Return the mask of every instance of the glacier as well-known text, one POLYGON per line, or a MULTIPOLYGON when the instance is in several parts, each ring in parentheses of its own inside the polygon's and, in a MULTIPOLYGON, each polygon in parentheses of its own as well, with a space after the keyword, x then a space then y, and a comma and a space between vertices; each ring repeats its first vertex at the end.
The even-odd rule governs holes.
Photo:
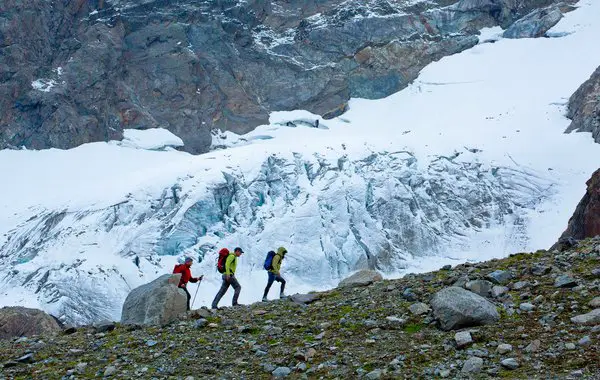
POLYGON ((267 279, 261 264, 267 251, 283 245, 290 251, 282 267, 292 293, 331 288, 351 272, 361 268, 377 268, 389 278, 457 263, 500 257, 517 251, 546 248, 560 235, 585 188, 585 181, 600 163, 600 148, 587 133, 563 134, 569 122, 564 116, 567 99, 600 63, 600 52, 588 47, 600 32, 599 5, 585 0, 551 30, 557 38, 506 40, 498 37, 427 66, 409 88, 382 100, 352 99, 347 113, 328 121, 302 110, 272 113, 269 123, 245 135, 217 135, 213 152, 196 156, 176 150, 181 140, 166 131, 133 131, 126 140, 86 144, 70 150, 0 150, 0 304, 39 307, 72 324, 84 324, 103 319, 118 320, 128 291, 172 269, 178 258, 186 254, 196 259, 192 274, 205 274, 195 307, 209 304, 221 281, 214 265, 219 247, 244 247, 237 274, 243 287, 240 302, 257 302, 267 279))

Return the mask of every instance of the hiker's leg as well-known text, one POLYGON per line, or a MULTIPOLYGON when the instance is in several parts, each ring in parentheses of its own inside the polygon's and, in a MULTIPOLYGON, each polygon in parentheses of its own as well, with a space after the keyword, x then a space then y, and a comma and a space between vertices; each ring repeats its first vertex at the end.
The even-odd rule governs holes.
POLYGON ((234 306, 238 305, 238 300, 241 289, 241 286, 237 280, 234 276, 231 276, 231 285, 234 289, 234 295, 232 301, 232 305, 234 306))
POLYGON ((280 294, 280 296, 284 295, 284 293, 286 282, 284 278, 279 275, 278 274, 275 280, 281 283, 280 294))
POLYGON ((185 292, 186 293, 187 301, 187 309, 189 312, 190 308, 190 305, 191 295, 187 289, 187 287, 181 287, 185 292))
POLYGON ((267 272, 268 274, 268 282, 266 287, 264 291, 263 299, 265 299, 266 298, 271 287, 275 279, 275 275, 271 272, 267 272))
POLYGON ((222 284, 220 289, 216 295, 212 303, 211 308, 216 309, 220 300, 228 290, 230 284, 226 281, 224 275, 223 277, 222 284))

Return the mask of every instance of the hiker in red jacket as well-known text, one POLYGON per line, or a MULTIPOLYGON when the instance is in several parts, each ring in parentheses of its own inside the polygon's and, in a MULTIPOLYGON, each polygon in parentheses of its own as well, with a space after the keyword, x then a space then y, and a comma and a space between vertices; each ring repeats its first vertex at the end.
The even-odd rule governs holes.
POLYGON ((191 295, 187 289, 187 283, 190 282, 195 283, 203 279, 203 275, 196 277, 192 277, 190 268, 193 262, 193 258, 187 257, 183 264, 179 264, 174 267, 173 274, 181 274, 181 278, 178 287, 183 289, 186 293, 187 299, 187 310, 190 310, 190 303, 191 295))

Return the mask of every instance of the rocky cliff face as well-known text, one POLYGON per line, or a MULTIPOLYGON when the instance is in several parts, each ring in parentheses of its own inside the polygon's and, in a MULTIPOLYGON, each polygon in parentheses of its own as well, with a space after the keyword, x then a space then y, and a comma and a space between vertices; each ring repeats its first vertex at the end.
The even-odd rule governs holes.
POLYGON ((592 75, 571 97, 569 101, 568 117, 573 120, 567 131, 591 132, 593 137, 597 143, 600 143, 600 67, 598 67, 592 75))
POLYGON ((570 238, 579 240, 589 237, 600 235, 600 169, 598 169, 587 182, 587 191, 578 205, 573 215, 570 219, 566 230, 561 237, 561 241, 570 238))
POLYGON ((552 0, 453 1, 439 0, 426 2, 381 0, 366 2, 350 0, 273 1, 257 0, 242 1, 230 0, 211 1, 105 0, 54 2, 42 0, 6 0, 0 6, 0 148, 24 146, 32 148, 68 148, 87 142, 120 138, 123 128, 165 127, 183 139, 187 151, 206 152, 211 144, 211 129, 216 128, 238 132, 246 132, 267 121, 268 113, 274 110, 306 109, 325 116, 334 116, 343 112, 350 97, 377 98, 384 97, 406 86, 426 64, 475 45, 477 28, 498 25, 507 26, 533 9, 551 4, 552 0))

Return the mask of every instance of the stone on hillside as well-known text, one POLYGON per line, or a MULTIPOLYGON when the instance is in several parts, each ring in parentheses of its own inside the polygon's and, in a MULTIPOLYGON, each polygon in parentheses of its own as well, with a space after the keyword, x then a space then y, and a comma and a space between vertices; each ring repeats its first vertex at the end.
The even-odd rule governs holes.
POLYGON ((529 303, 522 303, 519 305, 519 309, 526 312, 532 311, 536 308, 535 307, 533 304, 529 303))
POLYGON ((469 290, 483 297, 488 297, 493 287, 493 285, 490 281, 484 280, 473 280, 475 281, 470 281, 466 283, 465 287, 469 290))
POLYGON ((519 365, 518 361, 514 358, 508 358, 501 361, 501 365, 506 368, 511 370, 515 369, 519 367, 519 365))
POLYGON ((273 377, 278 378, 286 377, 291 373, 291 369, 287 367, 277 367, 272 373, 273 377))
POLYGON ((430 308, 427 304, 423 303, 414 303, 409 306, 409 310, 412 314, 417 315, 427 314, 430 310, 430 308))
POLYGON ((314 293, 310 293, 308 294, 296 294, 292 295, 289 299, 295 303, 304 305, 305 304, 309 304, 314 302, 320 299, 322 297, 318 294, 314 293))
POLYGON ((512 345, 508 344, 501 344, 497 346, 496 352, 501 355, 502 355, 512 351, 512 345))
POLYGON ((575 279, 567 275, 559 275, 555 280, 554 286, 558 288, 572 288, 577 286, 579 282, 575 279))
POLYGON ((542 276, 547 274, 551 272, 552 268, 550 266, 542 265, 534 265, 536 266, 532 267, 530 271, 533 275, 538 276, 542 276))
POLYGON ((595 298, 591 300, 588 304, 589 306, 593 308, 597 308, 600 307, 600 297, 595 297, 595 298))
POLYGON ((366 374, 365 377, 370 380, 376 380, 381 378, 382 374, 382 370, 378 369, 376 369, 366 374))
POLYGON ((26 364, 30 364, 35 362, 34 356, 33 353, 28 353, 16 359, 16 362, 26 364))
POLYGON ((110 331, 114 330, 116 326, 114 322, 106 320, 92 324, 94 328, 97 333, 101 333, 110 331))
POLYGON ((586 335, 578 341, 578 345, 582 346, 586 346, 590 344, 591 344, 591 340, 589 336, 586 335))
POLYGON ((503 38, 534 38, 541 37, 550 29, 559 22, 562 17, 562 13, 557 6, 552 6, 547 8, 535 10, 512 24, 503 34, 503 38))
POLYGON ((594 277, 599 277, 600 279, 600 268, 596 268, 592 270, 591 273, 594 277))
POLYGON ((366 286, 371 284, 375 282, 383 280, 383 278, 379 272, 372 270, 361 270, 346 278, 340 282, 338 286, 339 288, 361 286, 366 286))
POLYGON ((497 286, 493 286, 492 290, 491 291, 491 296, 495 298, 498 298, 505 294, 509 291, 508 287, 495 285, 497 286))
POLYGON ((541 341, 539 340, 533 340, 524 350, 525 352, 530 353, 536 352, 540 349, 541 343, 541 341))
POLYGON ((394 325, 403 326, 406 322, 406 320, 402 318, 400 318, 396 316, 387 316, 386 319, 390 324, 394 325))
POLYGON ((465 361, 461 370, 461 372, 466 374, 473 373, 477 373, 481 372, 483 365, 483 359, 478 357, 471 357, 465 361))
POLYGON ((418 297, 413 293, 411 288, 407 288, 403 291, 402 296, 402 297, 408 301, 412 301, 411 302, 419 300, 418 299, 418 297))
POLYGON ((464 288, 469 281, 469 277, 465 276, 461 276, 456 280, 452 286, 464 288))
POLYGON ((200 309, 192 310, 188 312, 188 316, 193 319, 199 319, 203 318, 205 319, 209 318, 213 316, 213 314, 210 310, 203 308, 200 309))
POLYGON ((47 334, 61 331, 61 327, 53 317, 41 310, 21 307, 3 307, 0 311, 0 339, 5 339, 13 337, 47 334))
POLYGON ((512 289, 515 290, 519 290, 527 288, 528 288, 532 285, 529 282, 525 281, 518 281, 512 285, 512 289))
POLYGON ((450 330, 465 327, 496 323, 500 318, 495 306, 486 299, 476 294, 461 288, 455 287, 450 287, 441 290, 434 295, 431 302, 435 317, 440 321, 440 327, 444 330, 450 330))
POLYGON ((571 318, 571 322, 582 325, 593 325, 600 324, 600 307, 599 309, 595 309, 591 311, 588 313, 576 316, 571 318))
POLYGON ((187 299, 183 290, 177 287, 180 279, 180 274, 166 274, 151 282, 134 289, 128 295, 123 305, 121 321, 123 324, 144 325, 165 325, 177 319, 179 315, 186 313, 187 309, 187 299))
POLYGON ((565 348, 568 350, 574 350, 576 347, 574 343, 573 343, 570 342, 565 344, 565 348))
POLYGON ((512 275, 509 271, 501 270, 497 270, 487 275, 486 278, 490 281, 495 284, 503 285, 507 283, 511 280, 512 276, 512 275))
POLYGON ((458 348, 461 348, 466 346, 472 343, 473 341, 470 331, 460 331, 455 334, 455 341, 458 348))
POLYGON ((104 378, 105 377, 109 377, 112 376, 117 373, 117 368, 114 366, 110 366, 106 367, 103 373, 104 378))

